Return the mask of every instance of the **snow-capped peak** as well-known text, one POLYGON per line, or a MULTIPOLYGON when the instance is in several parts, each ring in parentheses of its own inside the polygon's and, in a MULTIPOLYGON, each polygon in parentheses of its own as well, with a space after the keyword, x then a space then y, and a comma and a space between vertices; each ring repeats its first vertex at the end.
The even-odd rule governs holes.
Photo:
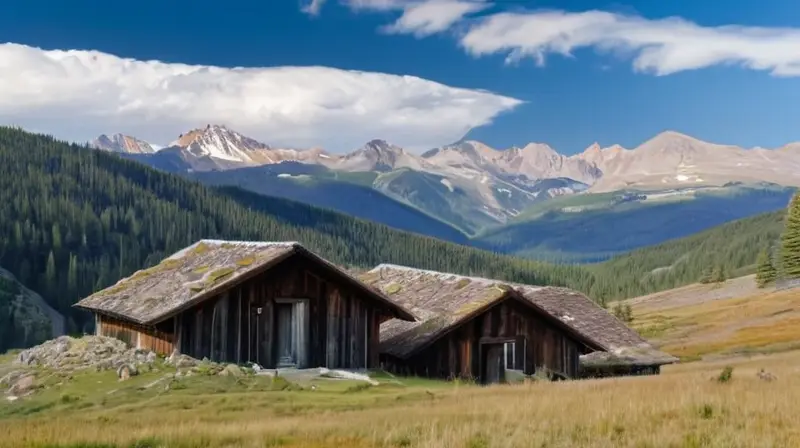
POLYGON ((103 134, 90 142, 90 146, 99 149, 112 152, 132 154, 151 154, 157 151, 152 145, 142 140, 137 139, 133 137, 118 133, 110 136, 103 134))
POLYGON ((177 146, 197 157, 209 157, 226 161, 248 163, 275 163, 270 154, 271 148, 267 145, 229 129, 222 125, 209 125, 204 128, 195 129, 181 135, 171 146, 177 146))

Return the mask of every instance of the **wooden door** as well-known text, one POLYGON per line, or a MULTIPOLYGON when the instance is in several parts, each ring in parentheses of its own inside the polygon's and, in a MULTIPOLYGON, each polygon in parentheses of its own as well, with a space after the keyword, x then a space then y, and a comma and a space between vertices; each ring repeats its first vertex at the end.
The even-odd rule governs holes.
POLYGON ((502 382, 504 377, 504 344, 493 344, 484 344, 485 357, 484 355, 484 384, 493 384, 502 382))
POLYGON ((288 303, 280 303, 276 305, 276 316, 277 330, 276 334, 277 340, 277 363, 278 367, 291 366, 297 365, 296 350, 296 337, 295 320, 293 315, 294 308, 292 304, 288 303))

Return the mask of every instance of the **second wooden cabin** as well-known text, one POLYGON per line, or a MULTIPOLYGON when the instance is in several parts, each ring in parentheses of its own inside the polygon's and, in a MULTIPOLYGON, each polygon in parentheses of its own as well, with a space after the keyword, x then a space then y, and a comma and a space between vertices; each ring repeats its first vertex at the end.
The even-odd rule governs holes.
POLYGON ((619 373, 630 373, 632 365, 658 366, 676 361, 676 359, 654 349, 636 333, 584 295, 565 288, 532 286, 391 265, 381 265, 359 277, 365 282, 381 290, 392 300, 402 305, 419 318, 416 322, 392 320, 383 324, 381 330, 381 359, 383 367, 396 373, 441 378, 468 378, 484 383, 494 383, 542 372, 561 379, 589 376, 613 368, 619 373), (624 348, 626 353, 637 353, 631 359, 616 355, 624 348))

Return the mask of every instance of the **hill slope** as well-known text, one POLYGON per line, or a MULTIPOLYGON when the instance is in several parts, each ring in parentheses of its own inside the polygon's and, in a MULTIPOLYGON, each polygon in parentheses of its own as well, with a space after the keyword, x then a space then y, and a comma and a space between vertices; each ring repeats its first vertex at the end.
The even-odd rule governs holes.
POLYGON ((136 270, 153 264, 168 254, 201 238, 217 238, 251 240, 292 240, 300 242, 336 263, 369 267, 384 262, 533 283, 564 285, 587 291, 593 282, 591 274, 578 266, 558 266, 511 258, 395 230, 385 226, 290 201, 264 197, 237 189, 215 189, 102 152, 14 129, 0 127, 0 264, 10 270, 20 281, 38 291, 55 308, 68 316, 68 331, 81 330, 89 321, 86 315, 70 307, 78 298, 111 284, 136 270))
POLYGON ((20 284, 15 277, 0 267, 0 353, 4 353, 7 349, 24 347, 40 343, 45 340, 63 333, 63 317, 57 312, 47 305, 39 295, 20 284))
POLYGON ((777 291, 773 288, 757 289, 753 275, 728 280, 721 285, 708 285, 696 284, 633 299, 629 301, 633 308, 635 328, 666 351, 687 360, 710 357, 728 357, 740 354, 770 353, 800 349, 800 328, 797 324, 800 319, 800 295, 797 290, 777 291))
POLYGON ((474 245, 504 253, 535 258, 559 258, 569 261, 596 261, 618 253, 644 247, 687 236, 731 221, 785 208, 795 189, 763 184, 759 185, 732 185, 722 188, 706 188, 690 191, 668 191, 656 194, 631 191, 608 194, 586 194, 553 199, 527 211, 529 215, 518 222, 483 234, 474 245))
POLYGON ((293 200, 323 208, 327 208, 353 216, 387 225, 395 228, 457 243, 465 243, 469 240, 464 234, 447 224, 422 212, 415 208, 398 201, 371 187, 368 181, 372 180, 377 176, 372 173, 338 173, 321 166, 290 162, 285 162, 280 164, 243 168, 234 170, 198 172, 190 173, 190 177, 208 185, 222 186, 226 185, 238 187, 260 194, 293 200))
POLYGON ((699 281, 703 270, 708 267, 720 266, 732 276, 741 275, 754 272, 758 252, 777 243, 784 227, 785 214, 784 210, 739 220, 725 224, 688 237, 633 251, 627 254, 615 257, 606 262, 588 266, 598 280, 592 289, 595 298, 612 299, 633 297, 670 289, 699 281))

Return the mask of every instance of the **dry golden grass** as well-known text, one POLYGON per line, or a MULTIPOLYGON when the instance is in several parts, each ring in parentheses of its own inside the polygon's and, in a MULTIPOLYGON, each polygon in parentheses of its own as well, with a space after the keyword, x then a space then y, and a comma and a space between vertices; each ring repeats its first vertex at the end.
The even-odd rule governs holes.
POLYGON ((687 359, 695 359, 708 355, 727 355, 743 353, 783 351, 800 348, 800 290, 788 291, 766 291, 746 297, 715 299, 691 303, 689 293, 682 294, 671 300, 667 299, 632 301, 635 328, 668 353, 687 359))
POLYGON ((800 446, 800 351, 725 362, 700 362, 668 367, 661 376, 623 378, 509 386, 480 387, 419 383, 404 387, 387 385, 363 390, 348 389, 345 383, 325 383, 316 391, 248 391, 232 389, 216 391, 206 389, 209 383, 200 381, 186 389, 156 394, 129 391, 115 402, 93 402, 92 394, 124 383, 113 382, 113 374, 90 374, 83 386, 98 384, 85 398, 61 399, 48 408, 8 414, 0 420, 0 446, 123 447, 417 447, 761 447, 800 446), (727 363, 735 366, 732 381, 723 384, 712 380, 727 363), (779 377, 775 382, 764 382, 755 375, 763 367, 779 377))

